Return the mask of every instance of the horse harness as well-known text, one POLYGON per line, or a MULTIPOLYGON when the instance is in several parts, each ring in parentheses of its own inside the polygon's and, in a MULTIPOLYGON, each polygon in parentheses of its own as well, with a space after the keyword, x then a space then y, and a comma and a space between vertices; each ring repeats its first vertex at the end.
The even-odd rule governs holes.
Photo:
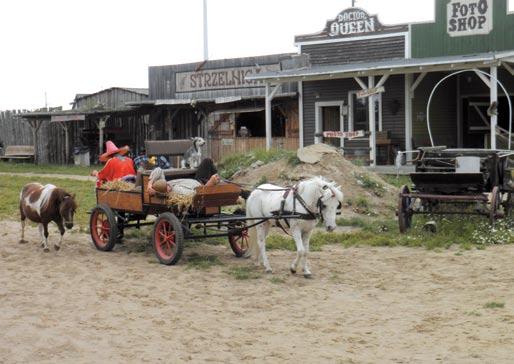
POLYGON ((276 219, 276 223, 278 227, 284 231, 288 236, 289 234, 279 220, 284 220, 284 221, 288 228, 290 228, 289 218, 283 218, 283 216, 295 216, 295 218, 303 220, 309 220, 311 221, 320 219, 323 221, 322 211, 324 207, 322 200, 322 195, 318 200, 316 205, 318 210, 314 212, 308 207, 305 201, 298 192, 297 185, 289 188, 274 190, 265 189, 265 191, 284 191, 282 198, 280 210, 271 212, 276 219), (293 211, 285 211, 285 205, 286 201, 291 192, 293 195, 293 211), (296 212, 297 201, 307 212, 307 213, 300 214, 296 212))

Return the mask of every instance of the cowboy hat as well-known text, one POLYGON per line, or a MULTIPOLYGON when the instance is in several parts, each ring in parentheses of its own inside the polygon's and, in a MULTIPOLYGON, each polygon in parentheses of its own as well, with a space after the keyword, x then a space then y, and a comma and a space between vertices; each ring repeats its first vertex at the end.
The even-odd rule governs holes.
POLYGON ((129 150, 129 146, 126 146, 119 148, 111 141, 107 141, 106 144, 106 152, 101 155, 99 159, 101 162, 105 162, 116 153, 123 155, 127 154, 129 150))

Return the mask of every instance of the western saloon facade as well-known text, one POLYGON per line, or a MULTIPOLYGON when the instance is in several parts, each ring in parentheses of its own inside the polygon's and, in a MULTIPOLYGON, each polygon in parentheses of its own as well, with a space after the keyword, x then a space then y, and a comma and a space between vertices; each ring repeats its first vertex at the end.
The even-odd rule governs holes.
MULTIPOLYGON (((458 70, 467 70, 448 78, 435 93, 430 111, 430 122, 434 144, 451 147, 506 148, 508 141, 509 118, 507 97, 498 86, 498 81, 506 87, 510 98, 514 89, 514 14, 508 13, 508 0, 436 0, 436 22, 388 26, 382 24, 379 19, 358 8, 346 9, 328 22, 320 33, 297 36, 295 40, 300 55, 309 66, 295 69, 275 71, 248 76, 248 80, 265 82, 268 90, 267 96, 268 102, 273 98, 273 92, 285 83, 297 82, 299 93, 300 144, 304 146, 320 142, 327 142, 343 147, 348 155, 366 157, 372 165, 391 162, 395 150, 411 150, 416 147, 430 145, 427 123, 427 103, 434 86, 445 77, 458 70), (369 136, 348 141, 341 139, 325 139, 320 133, 326 131, 352 131, 365 130, 369 136)), ((268 146, 272 144, 272 139, 268 137, 268 146)))
MULTIPOLYGON (((152 109, 150 120, 153 139, 180 139, 201 136, 207 140, 207 153, 215 160, 219 160, 222 156, 236 152, 244 152, 258 148, 265 148, 266 137, 265 120, 265 84, 260 81, 249 81, 250 76, 272 71, 279 71, 293 61, 291 53, 265 56, 207 61, 195 63, 176 65, 149 67, 149 100, 136 105, 149 105, 152 109)), ((289 149, 297 149, 299 144, 299 131, 297 83, 285 83, 277 93, 270 107, 273 111, 272 116, 272 126, 270 133, 277 146, 289 149)))

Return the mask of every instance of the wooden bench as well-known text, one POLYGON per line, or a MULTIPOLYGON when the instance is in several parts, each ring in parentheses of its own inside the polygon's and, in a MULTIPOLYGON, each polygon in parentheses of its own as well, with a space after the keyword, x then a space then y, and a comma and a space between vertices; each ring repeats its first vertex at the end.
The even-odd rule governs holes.
MULTIPOLYGON (((145 141, 146 155, 149 156, 157 156, 176 157, 172 165, 177 168, 181 167, 180 166, 180 159, 184 154, 192 145, 192 141, 188 139, 183 140, 174 140, 152 141, 145 141)), ((173 160, 170 158, 170 164, 173 160)))
POLYGON ((12 145, 6 147, 4 155, 0 157, 0 159, 5 160, 35 160, 35 150, 34 146, 22 145, 12 145))

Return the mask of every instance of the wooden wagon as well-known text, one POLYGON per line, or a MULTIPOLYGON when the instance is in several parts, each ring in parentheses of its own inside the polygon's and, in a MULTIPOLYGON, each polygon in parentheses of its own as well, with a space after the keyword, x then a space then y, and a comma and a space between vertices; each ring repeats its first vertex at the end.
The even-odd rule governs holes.
POLYGON ((483 215, 487 216, 492 224, 499 218, 510 216, 512 208, 512 194, 514 190, 514 152, 505 150, 461 149, 448 149, 444 147, 433 147, 429 148, 420 148, 415 163, 416 171, 410 175, 414 188, 412 192, 407 185, 402 187, 399 196, 397 212, 400 232, 404 233, 411 227, 413 214, 436 214, 483 215))
MULTIPOLYGON (((221 212, 222 207, 236 204, 241 192, 241 188, 235 184, 225 183, 209 187, 202 186, 198 187, 191 206, 185 210, 178 206, 168 204, 166 196, 150 196, 147 191, 149 176, 150 172, 142 173, 142 185, 131 191, 118 191, 96 188, 97 204, 91 212, 90 221, 90 231, 93 242, 97 249, 103 251, 111 251, 114 247, 123 237, 123 232, 128 228, 139 228, 146 225, 153 225, 152 240, 156 255, 160 262, 167 265, 172 265, 178 262, 183 250, 184 240, 193 240, 226 236, 234 254, 238 257, 242 257, 248 246, 247 221, 243 214, 225 214, 221 212), (146 222, 148 216, 156 216, 155 221, 146 222)), ((194 178, 194 170, 165 170, 166 179, 194 178)))

